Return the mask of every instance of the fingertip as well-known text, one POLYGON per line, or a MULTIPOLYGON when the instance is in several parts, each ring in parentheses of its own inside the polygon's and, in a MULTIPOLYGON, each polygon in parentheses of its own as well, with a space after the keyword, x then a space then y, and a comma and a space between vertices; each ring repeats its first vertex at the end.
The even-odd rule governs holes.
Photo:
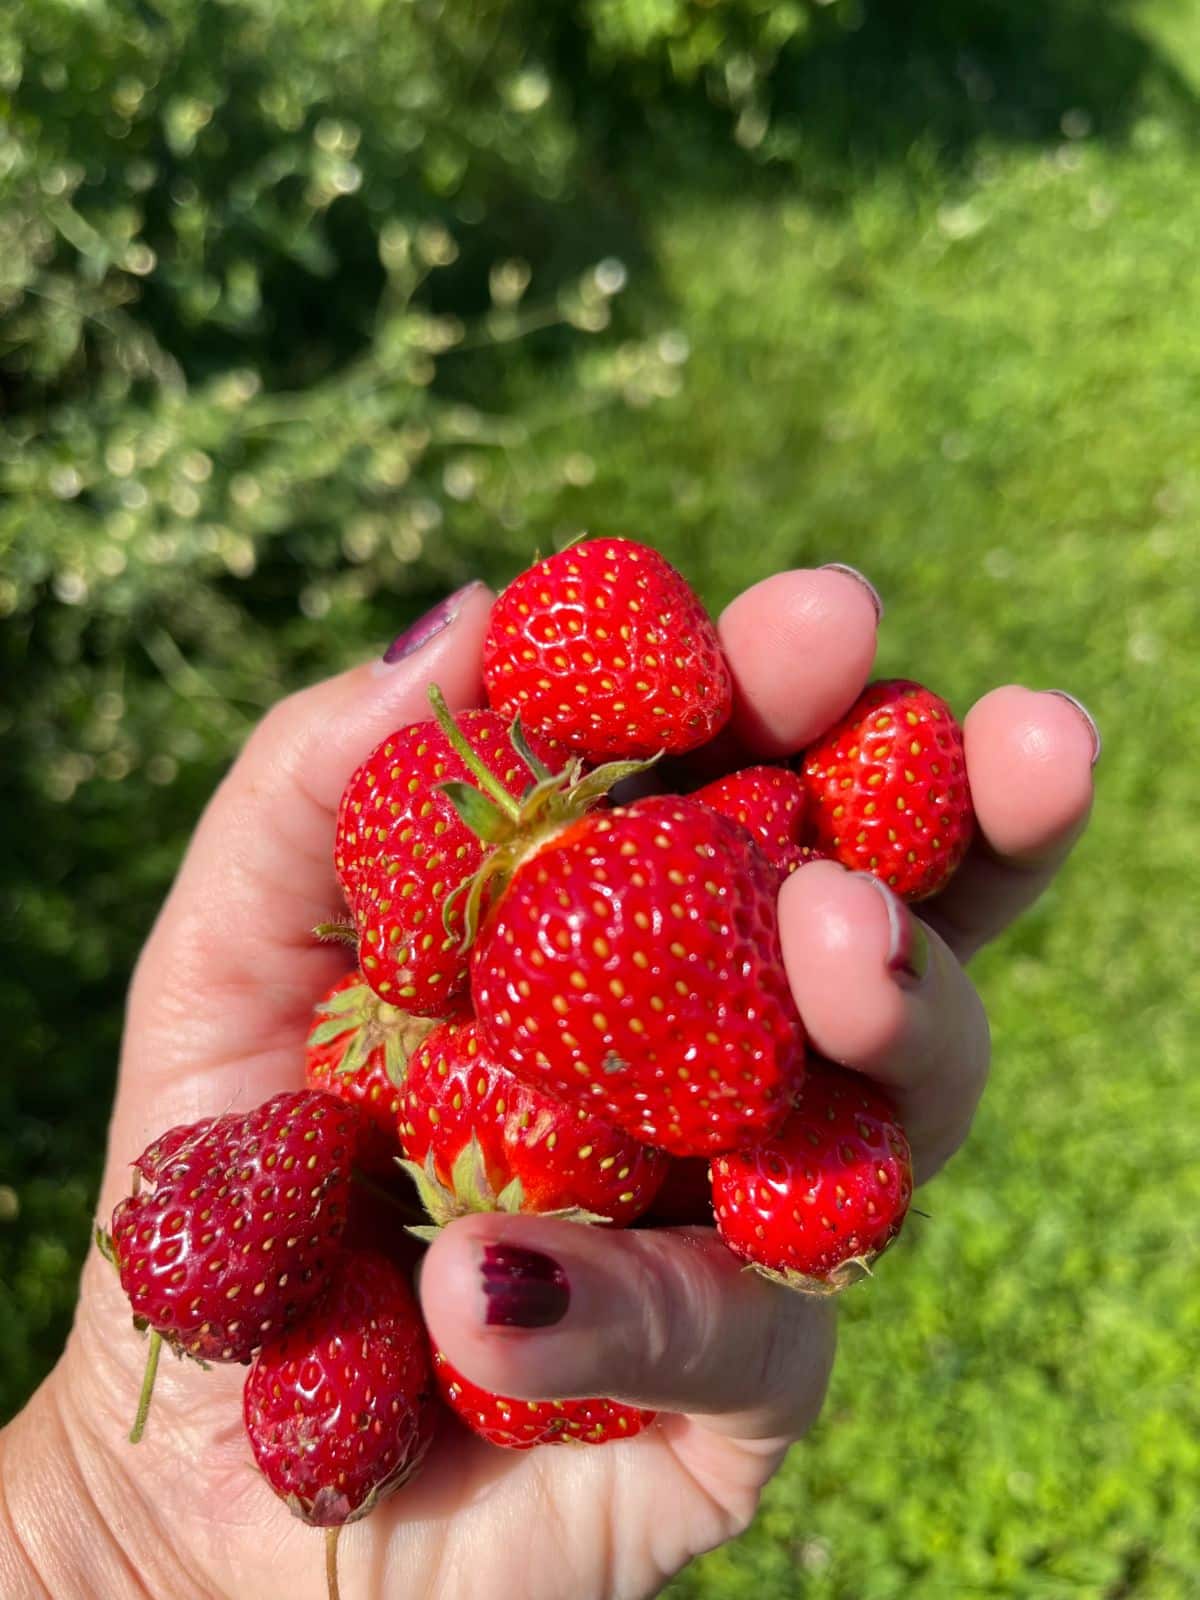
POLYGON ((748 750, 763 756, 780 756, 796 752, 846 712, 867 681, 875 655, 878 614, 872 588, 858 575, 840 567, 789 570, 760 581, 731 602, 718 620, 718 629, 734 678, 733 731, 748 750))

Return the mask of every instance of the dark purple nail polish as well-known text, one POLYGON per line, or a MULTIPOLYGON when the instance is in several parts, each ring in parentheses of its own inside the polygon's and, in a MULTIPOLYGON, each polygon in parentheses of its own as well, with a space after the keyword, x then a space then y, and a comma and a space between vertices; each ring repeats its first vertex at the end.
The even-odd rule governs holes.
POLYGON ((866 591, 875 609, 877 622, 882 619, 884 612, 883 602, 876 588, 864 574, 849 564, 835 562, 823 564, 821 570, 829 570, 841 572, 859 582, 866 591))
POLYGON ((1089 729, 1093 743, 1092 767, 1094 767, 1099 759, 1102 749, 1102 741, 1099 729, 1094 718, 1083 703, 1073 695, 1064 690, 1055 689, 1048 691, 1071 704, 1080 715, 1089 729))
POLYGON ((410 657, 450 624, 458 614, 464 597, 479 584, 477 580, 461 588, 445 598, 423 615, 395 638, 384 653, 382 658, 385 663, 394 664, 410 657))
POLYGON ((558 1323, 566 1313, 570 1298, 569 1282, 558 1263, 545 1254, 515 1246, 499 1244, 485 1247, 483 1254, 482 1276, 486 1305, 485 1321, 487 1325, 526 1328, 546 1327, 558 1323))

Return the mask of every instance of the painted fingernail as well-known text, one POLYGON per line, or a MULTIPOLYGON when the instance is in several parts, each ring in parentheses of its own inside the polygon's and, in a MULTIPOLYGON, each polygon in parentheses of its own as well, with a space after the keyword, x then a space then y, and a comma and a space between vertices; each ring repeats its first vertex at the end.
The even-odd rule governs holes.
POLYGON ((384 652, 382 659, 386 664, 395 664, 412 656, 452 622, 460 611, 464 598, 474 589, 480 586, 478 579, 452 593, 429 610, 396 637, 384 652))
POLYGON ((903 987, 916 987, 924 978, 930 965, 930 947, 928 937, 923 924, 883 882, 867 872, 857 872, 853 875, 870 883, 885 904, 888 916, 889 940, 886 964, 889 971, 903 987))
POLYGON ((846 563, 825 563, 820 570, 829 570, 843 573, 857 581, 866 591, 875 609, 877 622, 881 620, 884 614, 884 608, 882 600, 877 590, 864 574, 846 563))
POLYGON ((1074 696, 1065 691, 1057 689, 1047 691, 1065 700, 1073 706, 1081 716, 1085 722, 1091 735, 1093 744, 1092 766, 1095 766, 1100 757, 1102 749, 1102 738, 1094 718, 1083 703, 1074 696))
POLYGON ((562 1320, 569 1306, 570 1292, 567 1278, 558 1263, 545 1254, 515 1246, 500 1244, 485 1246, 481 1271, 486 1304, 485 1321, 486 1325, 531 1328, 551 1326, 562 1320))

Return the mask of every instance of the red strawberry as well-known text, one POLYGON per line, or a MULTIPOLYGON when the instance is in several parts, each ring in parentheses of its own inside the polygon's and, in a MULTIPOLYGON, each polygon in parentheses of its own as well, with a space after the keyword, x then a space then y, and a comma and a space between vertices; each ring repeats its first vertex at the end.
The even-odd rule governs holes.
POLYGON ((558 1104, 495 1064, 479 1041, 475 1022, 442 1024, 412 1057, 403 1098, 402 1138, 412 1173, 435 1225, 470 1211, 578 1212, 622 1227, 648 1208, 666 1173, 667 1158, 600 1120, 583 1107, 558 1104))
POLYGON ((553 1401, 528 1401, 501 1397, 470 1382, 450 1364, 440 1351, 434 1350, 434 1373, 441 1397, 471 1431, 495 1446, 522 1451, 539 1445, 572 1442, 596 1445, 636 1436, 655 1420, 654 1412, 600 1398, 553 1401))
POLYGON ((358 1112, 333 1097, 311 1091, 280 1093, 250 1113, 217 1117, 169 1130, 135 1161, 135 1192, 117 1205, 102 1245, 114 1260, 137 1323, 153 1330, 147 1378, 134 1435, 141 1435, 161 1337, 178 1351, 204 1361, 247 1362, 256 1348, 299 1316, 324 1289, 346 1218, 351 1169, 361 1128, 358 1112))
POLYGON ((403 1276, 385 1257, 368 1249, 345 1253, 330 1291, 307 1316, 258 1353, 244 1386, 243 1419, 256 1461, 271 1487, 305 1523, 329 1529, 330 1594, 336 1593, 336 1535, 340 1527, 363 1516, 416 1473, 434 1434, 437 1404, 428 1342, 418 1306, 403 1276))
POLYGON ((847 867, 871 872, 909 902, 937 894, 959 866, 973 836, 974 816, 966 773, 961 730, 945 701, 913 681, 897 679, 870 684, 843 719, 803 753, 802 772, 810 801, 809 828, 813 842, 847 867))
POLYGON ((692 799, 660 796, 584 818, 561 832, 519 866, 474 949, 472 987, 481 1038, 493 1056, 523 1080, 677 1155, 709 1154, 770 1135, 782 1121, 804 1070, 803 1031, 783 968, 776 915, 777 875, 741 827, 692 799))
POLYGON ((865 1077, 828 1064, 813 1062, 794 1111, 779 1133, 755 1147, 717 1156, 712 1163, 712 1194, 718 1229, 726 1245, 764 1273, 810 1293, 834 1293, 861 1276, 899 1233, 912 1195, 912 1167, 908 1141, 888 1098, 865 1077))
MULTIPOLYGON (((473 778, 471 768, 436 721, 413 724, 384 739, 352 777, 343 796, 336 832, 335 862, 360 935, 360 963, 367 982, 381 998, 415 1015, 443 1017, 466 984, 466 959, 459 951, 463 935, 462 906, 451 902, 446 923, 442 920, 448 897, 480 868, 489 848, 463 820, 443 785, 473 778)), ((458 733, 503 795, 518 799, 535 784, 535 775, 512 744, 508 723, 494 711, 472 710, 458 718, 458 733)), ((553 747, 535 737, 530 746, 538 760, 553 760, 553 747)))
POLYGON ((653 549, 626 539, 612 538, 579 543, 534 565, 506 588, 493 605, 484 647, 484 676, 490 703, 501 712, 595 760, 689 751, 707 741, 729 720, 732 682, 713 623, 683 577, 653 549))
POLYGON ((357 1159, 363 1170, 377 1177, 392 1177, 401 1151, 398 1129, 402 1085, 410 1053, 435 1025, 430 1019, 412 1017, 379 999, 355 970, 339 981, 316 1007, 315 1025, 306 1043, 305 1072, 308 1087, 332 1094, 361 1108, 365 1124, 357 1159))
POLYGON ((737 822, 747 830, 782 876, 789 876, 804 861, 802 837, 806 805, 806 792, 801 778, 789 769, 764 765, 733 772, 693 792, 691 797, 737 822))

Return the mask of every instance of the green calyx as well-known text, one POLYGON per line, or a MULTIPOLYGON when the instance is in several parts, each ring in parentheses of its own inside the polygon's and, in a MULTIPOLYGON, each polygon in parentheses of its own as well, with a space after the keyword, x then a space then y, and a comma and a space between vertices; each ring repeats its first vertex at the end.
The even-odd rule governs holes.
POLYGON ((320 1004, 317 1009, 321 1019, 309 1035, 308 1044, 315 1047, 347 1035, 346 1047, 336 1070, 339 1074, 352 1075, 365 1065, 373 1051, 382 1046, 387 1077, 395 1087, 403 1087, 409 1058, 437 1023, 436 1019, 416 1017, 380 999, 364 981, 346 988, 320 1004))
MULTIPOLYGON (((456 1218, 475 1213, 500 1212, 512 1215, 527 1210, 521 1179, 514 1177, 497 1192, 489 1180, 482 1150, 477 1135, 473 1133, 455 1158, 448 1186, 437 1175, 433 1151, 427 1153, 424 1165, 399 1157, 398 1163, 412 1179, 431 1222, 427 1225, 409 1226, 407 1232, 428 1243, 436 1239, 442 1227, 456 1218)), ((540 1214, 558 1219, 587 1223, 608 1223, 612 1219, 578 1208, 565 1208, 540 1214)))
POLYGON ((518 716, 508 732, 513 747, 532 775, 532 784, 519 799, 511 795, 489 770, 455 722, 437 685, 430 685, 429 696, 438 725, 475 780, 473 784, 454 779, 440 785, 463 821, 490 849, 477 873, 453 890, 443 905, 443 926, 451 933, 455 908, 462 902, 464 929, 460 950, 468 949, 477 934, 484 895, 490 889, 502 889, 525 858, 555 834, 596 807, 617 783, 646 771, 660 759, 661 752, 650 759, 610 762, 584 775, 581 757, 572 757, 559 773, 552 772, 534 755, 518 716))

